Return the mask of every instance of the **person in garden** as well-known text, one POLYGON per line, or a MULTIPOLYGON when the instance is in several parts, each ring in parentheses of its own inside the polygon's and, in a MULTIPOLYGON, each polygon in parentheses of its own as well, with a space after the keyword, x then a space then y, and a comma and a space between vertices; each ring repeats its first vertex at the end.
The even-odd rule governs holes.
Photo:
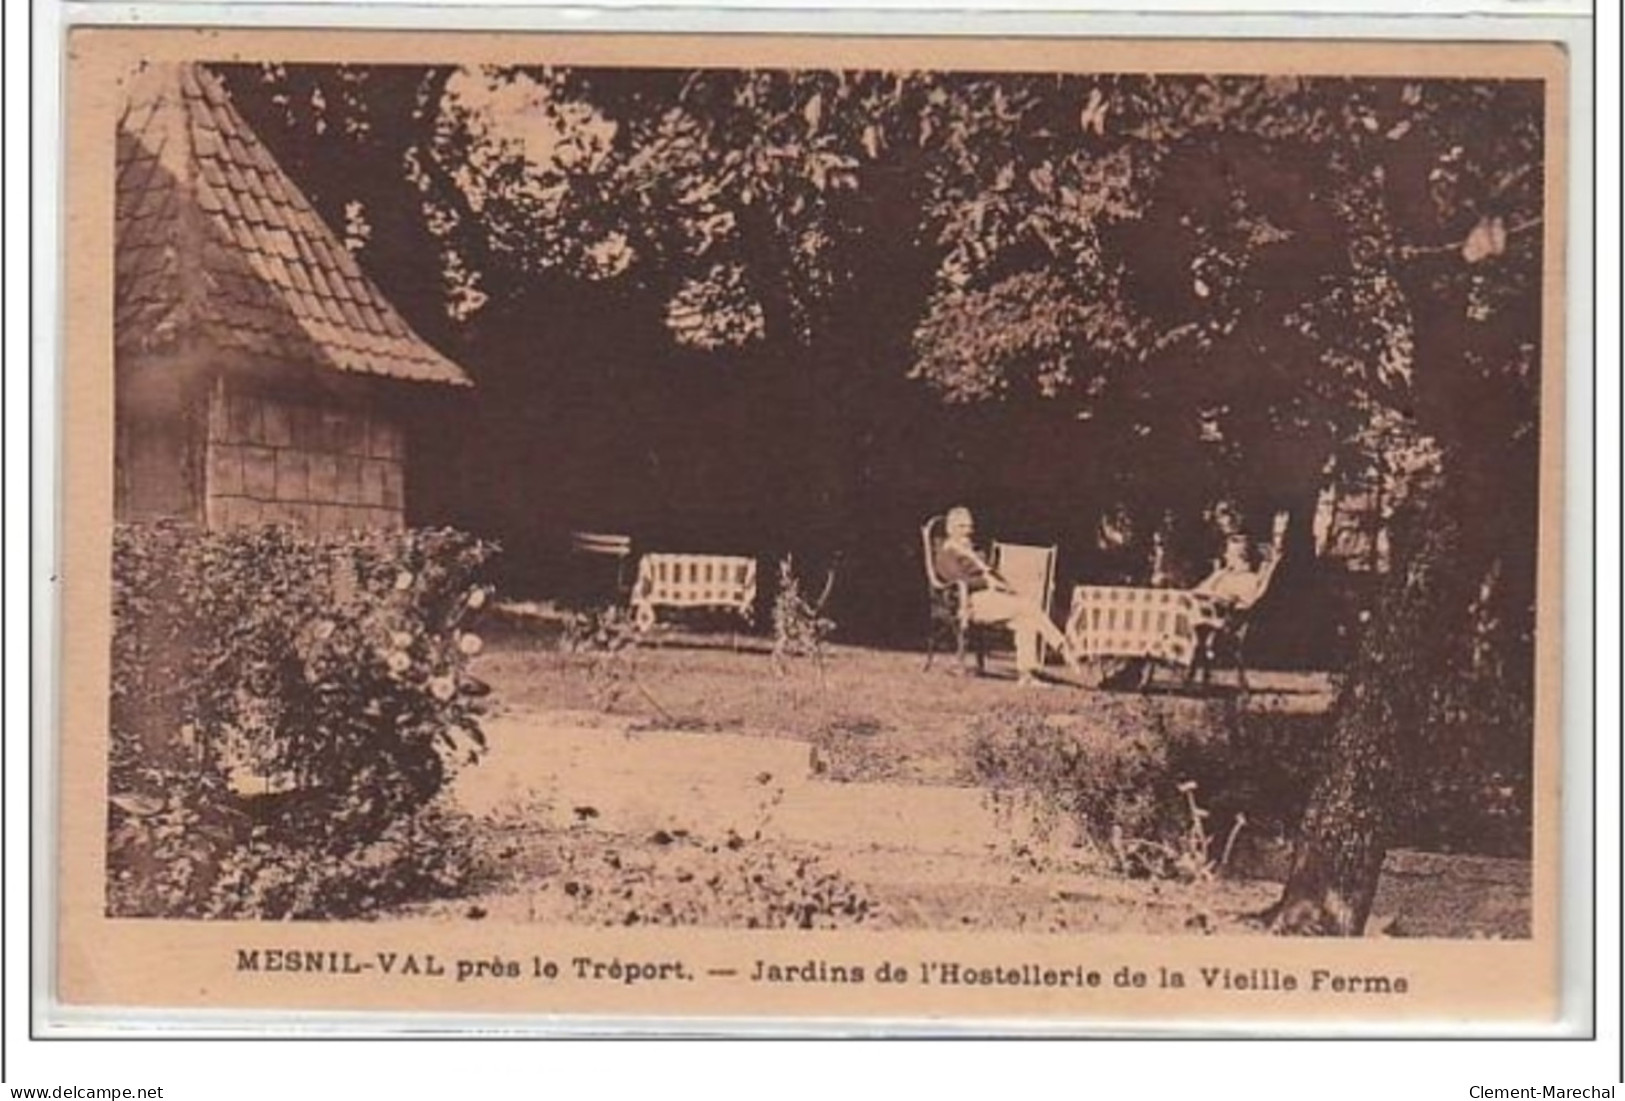
POLYGON ((1046 684, 1036 676, 1042 665, 1040 640, 1060 653, 1074 675, 1080 675, 1077 659, 1065 636, 1033 598, 1014 590, 974 547, 974 519, 969 509, 955 506, 945 515, 945 538, 934 556, 935 573, 947 584, 964 583, 969 601, 969 617, 972 623, 1008 626, 1015 638, 1018 685, 1035 686, 1046 684))
POLYGON ((1204 599, 1201 611, 1205 619, 1195 625, 1198 653, 1195 669, 1200 667, 1205 678, 1215 659, 1215 642, 1222 637, 1229 637, 1237 648, 1238 675, 1244 688, 1246 683, 1240 653, 1248 613, 1264 596, 1282 556, 1288 516, 1283 513, 1276 515, 1272 541, 1258 559, 1245 531, 1233 531, 1226 537, 1221 559, 1212 572, 1191 590, 1204 599))
POLYGON ((1214 570, 1192 590, 1209 597, 1217 608, 1227 616, 1249 610, 1266 590, 1280 556, 1274 553, 1266 554, 1262 563, 1257 563, 1245 533, 1236 533, 1227 537, 1221 559, 1214 570))
POLYGON ((1226 537, 1221 558, 1213 571, 1192 590, 1210 598, 1217 611, 1227 620, 1247 612, 1262 598, 1281 559, 1289 517, 1284 511, 1274 517, 1271 541, 1259 561, 1245 531, 1233 530, 1226 537))

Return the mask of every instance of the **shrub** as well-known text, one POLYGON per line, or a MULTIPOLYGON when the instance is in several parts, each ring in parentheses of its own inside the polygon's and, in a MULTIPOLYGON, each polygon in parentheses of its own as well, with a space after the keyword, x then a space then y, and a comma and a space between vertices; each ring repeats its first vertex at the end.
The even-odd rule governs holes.
POLYGON ((584 656, 584 670, 589 694, 600 711, 611 712, 621 703, 636 682, 636 656, 641 646, 641 636, 632 613, 622 606, 611 604, 572 613, 566 621, 560 641, 561 651, 584 656))
POLYGON ((245 816, 221 829, 218 820, 227 801, 198 806, 169 806, 145 821, 115 811, 110 834, 109 912, 116 916, 291 919, 338 919, 371 916, 391 904, 456 894, 476 868, 469 822, 434 802, 386 826, 377 836, 351 843, 344 839, 318 846, 275 823, 252 824, 245 816), (209 828, 209 810, 215 811, 216 826, 209 828))
POLYGON ((762 843, 731 831, 722 839, 700 839, 681 831, 659 831, 642 844, 625 838, 595 838, 576 833, 562 840, 555 854, 556 868, 533 904, 543 906, 546 918, 568 923, 619 926, 721 926, 754 929, 844 929, 874 926, 882 914, 881 907, 862 887, 826 865, 818 854, 762 843))
POLYGON ((1114 835, 1159 840, 1179 828, 1168 812, 1178 806, 1172 801, 1173 782, 1161 793, 1169 764, 1160 741, 1146 730, 1121 734, 1103 725, 1060 725, 1048 718, 1023 712, 995 713, 978 722, 971 741, 972 774, 989 787, 996 802, 1006 810, 1019 806, 1033 813, 1045 834, 1065 822, 1073 828, 1077 842, 1103 856, 1109 856, 1114 835))
POLYGON ((776 671, 782 674, 787 670, 791 658, 811 658, 822 675, 825 645, 837 624, 823 612, 833 588, 834 572, 829 573, 820 596, 815 600, 810 600, 803 590, 802 582, 795 569, 793 556, 787 555, 780 560, 778 570, 778 588, 772 608, 772 622, 774 634, 773 657, 776 671))
POLYGON ((1208 730, 1187 737, 1174 733, 1157 705, 1142 701, 1137 712, 1106 712, 1085 721, 1015 710, 990 714, 977 723, 970 745, 971 777, 989 788, 995 806, 1006 813, 1019 809, 1032 815, 1040 834, 1049 835, 1063 825, 1071 830, 1071 839, 1101 869, 1133 876, 1205 878, 1224 866, 1239 831, 1253 814, 1224 791, 1225 780, 1232 776, 1227 738, 1214 745, 1208 730), (1201 804, 1197 792, 1213 792, 1223 811, 1201 804))
POLYGON ((906 760, 883 737, 891 730, 884 721, 866 714, 837 714, 811 732, 811 761, 814 774, 825 780, 842 783, 892 781, 901 777, 906 760))
POLYGON ((302 916, 363 906, 422 878, 401 865, 401 838, 427 823, 431 803, 457 768, 476 759, 484 744, 478 718, 483 687, 467 670, 483 643, 468 627, 489 595, 472 581, 494 548, 452 531, 367 532, 329 538, 277 527, 208 532, 166 523, 118 528, 114 545, 109 841, 110 909, 116 913, 302 916), (291 887, 272 887, 283 865, 291 887), (234 891, 229 883, 262 885, 234 891))

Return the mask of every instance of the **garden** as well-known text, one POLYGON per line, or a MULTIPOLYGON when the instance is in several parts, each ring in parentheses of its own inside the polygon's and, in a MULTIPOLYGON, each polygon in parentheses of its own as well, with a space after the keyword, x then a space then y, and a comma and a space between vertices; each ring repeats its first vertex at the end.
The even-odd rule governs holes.
MULTIPOLYGON (((438 903, 428 912, 538 921, 819 927, 1028 929, 1037 931, 1256 934, 1288 871, 1293 830, 1322 762, 1333 684, 1325 674, 1265 672, 1245 697, 1224 683, 1207 692, 1186 691, 1173 676, 1144 693, 1067 687, 1037 694, 1015 687, 1007 656, 984 676, 923 668, 920 653, 832 645, 819 668, 809 659, 775 672, 769 638, 737 650, 710 636, 686 634, 615 652, 575 648, 528 615, 494 635, 477 668, 494 687, 490 760, 458 781, 467 806, 482 808, 499 859, 472 899, 438 903)), ((1407 825, 1415 845, 1396 849, 1387 859, 1369 932, 1398 936, 1528 936, 1527 818, 1494 791, 1441 793, 1407 825)))
MULTIPOLYGON (((169 525, 120 531, 107 909, 116 916, 490 921, 805 928, 996 928, 1059 932, 1257 933, 1289 870, 1292 834, 1323 761, 1335 680, 1323 673, 1265 671, 1245 695, 1224 680, 1204 691, 1161 677, 1145 692, 1057 686, 1038 694, 1015 686, 1007 656, 996 653, 985 676, 945 662, 924 670, 921 653, 831 642, 780 589, 773 627, 737 638, 680 625, 642 634, 618 608, 587 612, 496 601, 482 578, 492 548, 447 531, 322 538, 276 528, 213 535, 169 525)), ((1513 937, 1529 935, 1528 810, 1490 775, 1459 776, 1408 820, 1384 868, 1368 932, 1394 936, 1513 937)))
POLYGON ((494 920, 747 927, 972 927, 1527 937, 1536 743, 1537 597, 1552 580, 1539 534, 1555 514, 1541 487, 1546 105, 1539 82, 1428 78, 243 64, 215 66, 229 101, 417 333, 468 368, 467 394, 393 393, 404 455, 377 456, 410 530, 351 535, 254 526, 202 533, 174 525, 124 527, 116 544, 107 909, 129 917, 494 920), (1004 653, 979 677, 925 662, 921 522, 958 504, 1011 544, 1055 548, 1054 593, 1089 585, 1191 590, 1222 547, 1273 531, 1279 573, 1250 619, 1250 683, 1016 686, 1004 653), (657 557, 755 562, 751 629, 647 628, 622 584, 576 576, 582 544, 618 548, 617 570, 657 557))

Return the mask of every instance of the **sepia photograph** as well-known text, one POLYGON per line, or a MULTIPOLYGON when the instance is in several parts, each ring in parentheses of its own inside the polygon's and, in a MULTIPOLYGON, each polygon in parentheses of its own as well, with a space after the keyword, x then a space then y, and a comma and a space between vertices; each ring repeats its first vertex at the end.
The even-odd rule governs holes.
POLYGON ((1273 1013, 1551 1012, 1555 1002, 1562 317, 1562 55, 1547 47, 1248 47, 929 48, 875 40, 788 51, 743 40, 722 51, 542 38, 439 49, 387 36, 196 36, 76 33, 68 96, 83 95, 83 251, 69 244, 69 329, 99 325, 70 355, 70 429, 97 441, 67 459, 89 508, 66 513, 67 542, 87 541, 80 716, 63 754, 63 997, 122 1002, 163 971, 184 972, 163 1004, 473 1005, 527 1009, 971 1014, 1122 1015, 1273 1013), (147 945, 110 958, 101 934, 147 945))

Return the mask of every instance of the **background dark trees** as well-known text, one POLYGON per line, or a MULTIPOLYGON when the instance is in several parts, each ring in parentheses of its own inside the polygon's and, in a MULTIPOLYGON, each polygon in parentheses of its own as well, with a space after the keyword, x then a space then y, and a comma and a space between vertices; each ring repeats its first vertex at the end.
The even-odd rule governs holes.
POLYGON ((796 555, 808 567, 839 564, 831 611, 848 639, 916 642, 925 618, 915 530, 924 516, 961 501, 978 510, 987 534, 1061 544, 1063 579, 1136 573, 1153 529, 1169 538, 1177 570, 1197 574, 1213 552, 1212 507, 1228 500, 1260 536, 1277 509, 1292 515, 1287 562, 1257 638, 1264 659, 1326 665, 1350 655, 1327 777, 1315 795, 1283 921, 1347 932, 1362 926, 1375 871, 1405 803, 1372 794, 1434 781, 1468 758, 1527 783, 1537 548, 1544 130, 1539 82, 922 73, 223 66, 240 109, 407 317, 476 376, 478 393, 420 449, 420 509, 503 542, 510 591, 554 595, 568 574, 569 530, 624 530, 644 548, 796 555), (1310 524, 1322 490, 1378 488, 1391 510, 1391 570, 1358 590, 1314 558, 1310 524))

